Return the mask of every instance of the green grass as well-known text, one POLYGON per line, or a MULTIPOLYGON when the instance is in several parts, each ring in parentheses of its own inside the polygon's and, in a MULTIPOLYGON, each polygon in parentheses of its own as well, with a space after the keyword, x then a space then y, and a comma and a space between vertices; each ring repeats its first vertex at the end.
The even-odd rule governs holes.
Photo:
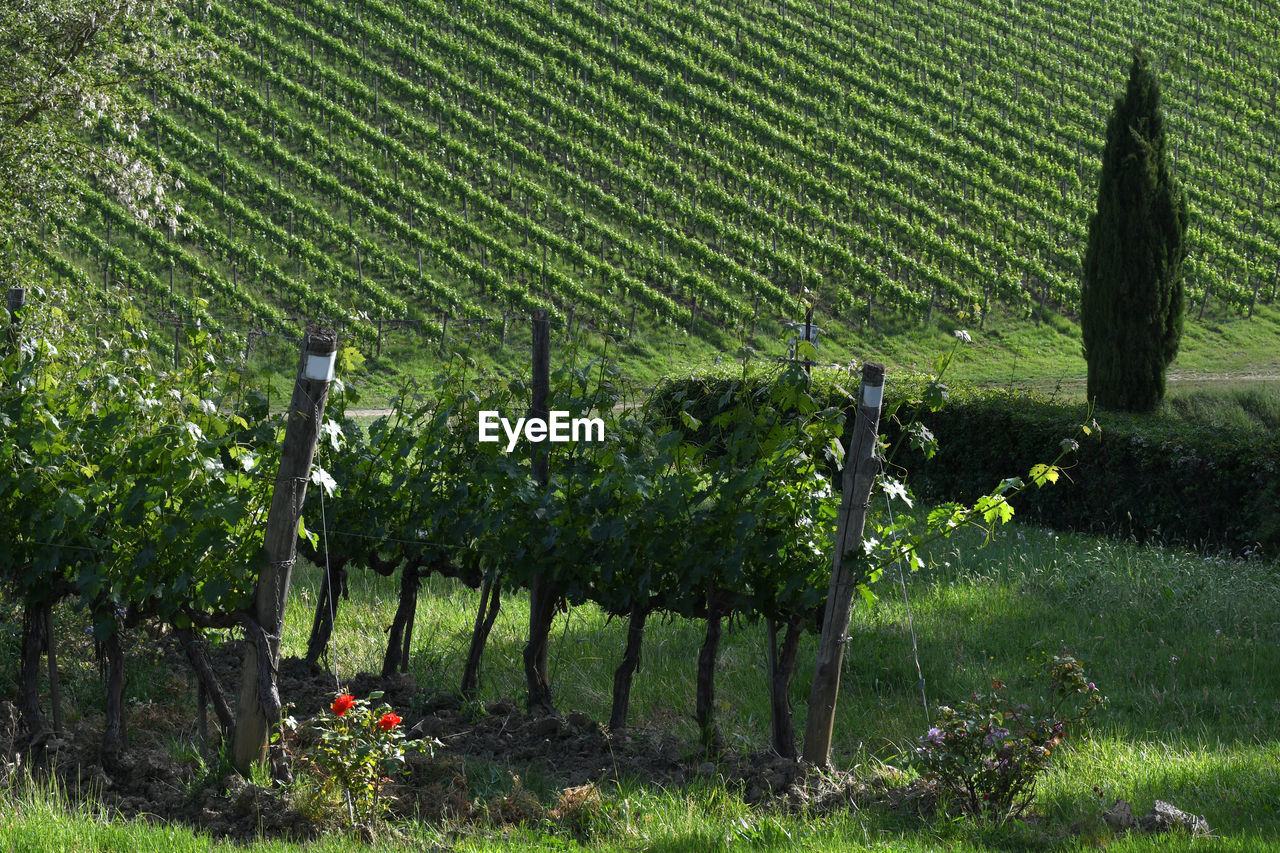
MULTIPOLYGON (((837 817, 807 818, 752 812, 733 789, 711 778, 689 787, 659 787, 624 778, 602 785, 604 805, 588 826, 591 845, 601 849, 958 850, 1084 849, 1103 844, 1121 850, 1190 850, 1187 838, 1113 839, 1098 820, 1100 799, 1127 798, 1140 813, 1159 797, 1207 818, 1218 837, 1193 849, 1257 850, 1280 845, 1280 746, 1273 735, 1280 708, 1280 601, 1274 564, 1013 526, 996 534, 984 549, 975 534, 962 534, 934 551, 934 566, 906 578, 930 705, 953 701, 999 677, 1016 693, 1031 690, 1038 656, 1066 648, 1086 662, 1087 673, 1110 699, 1091 738, 1076 740, 1041 784, 1034 820, 999 830, 965 822, 910 817, 879 807, 837 817)), ((919 698, 903 595, 892 572, 879 583, 877 606, 855 610, 832 756, 838 766, 864 772, 890 762, 929 726, 919 698)), ((10 795, 15 806, 0 821, 0 849, 209 849, 189 828, 114 821, 92 805, 67 806, 58 792, 35 787, 10 795)), ((693 719, 694 663, 703 625, 680 619, 651 623, 633 693, 632 723, 639 728, 672 733, 696 753, 693 719)), ((626 628, 589 606, 558 618, 552 634, 551 673, 558 707, 607 718, 610 684, 626 628)), ((735 623, 726 632, 717 676, 718 718, 730 749, 751 751, 767 745, 768 723, 761 626, 735 623)), ((456 690, 477 593, 434 577, 423 588, 411 661, 421 691, 456 690)), ((363 571, 355 574, 339 615, 335 653, 342 679, 378 668, 395 600, 394 582, 363 571)), ((560 849, 578 844, 563 830, 546 823, 528 827, 409 825, 404 831, 419 843, 447 841, 467 850, 560 849)), ((486 653, 481 701, 523 696, 520 656, 527 616, 526 599, 507 597, 486 653)), ((307 566, 297 573, 284 641, 286 654, 302 653, 319 571, 307 566)), ((555 791, 537 769, 479 766, 470 775, 500 794, 513 769, 545 798, 555 791)), ((815 638, 805 637, 793 698, 801 731, 815 638)), ((166 700, 146 667, 130 680, 132 694, 166 700)), ((338 849, 334 839, 306 849, 338 849)), ((254 850, 294 849, 276 842, 254 850)), ((185 715, 190 704, 168 697, 185 715)))
MULTIPOLYGON (((10 853, 100 853, 116 852, 161 853, 214 850, 229 853, 240 848, 231 842, 213 843, 190 827, 143 820, 127 821, 114 820, 110 812, 96 802, 72 801, 63 790, 46 782, 27 779, 10 792, 0 791, 5 801, 5 813, 0 819, 0 849, 10 853)), ((351 849, 349 842, 337 836, 306 848, 316 853, 340 853, 351 849)), ((253 846, 260 853, 281 853, 297 849, 296 845, 273 842, 261 842, 253 846)))
MULTIPOLYGON (((888 366, 890 383, 896 373, 930 371, 935 360, 955 346, 954 329, 965 328, 974 342, 959 349, 948 380, 1033 390, 1071 401, 1084 402, 1087 370, 1076 320, 1049 310, 1041 324, 997 310, 983 330, 945 318, 928 325, 900 318, 883 318, 871 329, 821 321, 820 362, 846 365, 851 361, 880 361, 888 366)), ((1247 397, 1232 407, 1244 410, 1246 418, 1274 427, 1280 412, 1280 308, 1259 305, 1253 320, 1229 316, 1211 317, 1201 324, 1189 318, 1181 349, 1168 372, 1168 410, 1195 415, 1201 404, 1177 402, 1184 398, 1247 397)), ((528 323, 512 321, 505 346, 476 331, 451 331, 447 345, 441 346, 438 328, 430 338, 411 331, 387 331, 381 358, 370 353, 358 366, 338 374, 361 394, 361 408, 381 408, 412 382, 427 382, 453 357, 467 358, 478 372, 528 376, 528 323)), ((744 338, 699 325, 692 336, 667 327, 638 329, 634 339, 609 340, 589 329, 574 333, 580 363, 604 356, 614 359, 638 393, 669 376, 683 376, 736 358, 741 346, 750 347, 756 359, 784 357, 793 331, 769 321, 744 338)), ((281 339, 255 341, 250 372, 257 387, 269 388, 274 406, 283 406, 296 370, 297 348, 281 339)), ((553 369, 568 356, 563 331, 552 329, 553 369)))
MULTIPOLYGON (((1015 526, 998 534, 985 549, 968 533, 936 551, 934 567, 908 577, 908 589, 930 704, 956 699, 998 677, 1026 690, 1039 655, 1066 647, 1086 662, 1090 676, 1111 699, 1094 739, 1081 743, 1045 782, 1042 842, 1097 814, 1093 785, 1144 810, 1157 797, 1206 816, 1220 835, 1280 839, 1280 817, 1273 808, 1280 793, 1274 720, 1280 709, 1280 622, 1274 565, 1015 526)), ((893 577, 882 580, 877 607, 857 610, 842 688, 834 760, 846 768, 888 761, 929 726, 919 701, 904 604, 893 577)), ((626 627, 589 608, 576 608, 556 623, 551 652, 552 675, 559 707, 607 717, 610 681, 626 627)), ((676 732, 692 745, 693 663, 702 625, 675 619, 650 628, 632 705, 633 723, 676 732)), ((768 742, 768 715, 762 688, 763 633, 757 625, 741 625, 727 631, 717 681, 719 720, 733 749, 760 749, 768 742)), ((427 587, 414 658, 415 676, 425 690, 455 688, 476 594, 435 578, 427 587)), ((340 618, 338 658, 343 669, 372 669, 381 657, 381 627, 388 621, 394 595, 389 584, 365 576, 352 588, 355 603, 340 618)), ((490 642, 481 699, 519 698, 523 686, 519 655, 527 615, 522 598, 507 600, 490 642)), ((953 828, 872 814, 861 827, 873 837, 886 830, 931 850, 924 838, 943 831, 982 850, 1000 839, 967 825, 953 828)), ((689 831, 716 834, 735 819, 734 806, 707 800, 708 792, 665 791, 650 800, 657 809, 705 814, 689 831)), ((815 642, 806 637, 793 696, 800 727, 815 642)), ((821 831, 787 819, 782 826, 821 846, 821 831)), ((292 619, 285 643, 298 651, 304 638, 301 619, 292 619)))
POLYGON ((1228 390, 1177 387, 1167 400, 1164 407, 1165 411, 1187 422, 1204 425, 1219 425, 1275 431, 1280 428, 1280 382, 1272 381, 1237 382, 1228 390))

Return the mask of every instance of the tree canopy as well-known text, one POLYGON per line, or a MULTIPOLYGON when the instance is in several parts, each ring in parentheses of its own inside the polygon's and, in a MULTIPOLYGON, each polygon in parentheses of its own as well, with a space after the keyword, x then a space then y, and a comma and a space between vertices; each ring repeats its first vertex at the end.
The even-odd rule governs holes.
POLYGON ((147 118, 146 102, 137 98, 138 85, 154 74, 181 75, 208 54, 196 43, 171 38, 167 6, 155 0, 8 0, 0 5, 0 249, 9 243, 4 262, 11 265, 17 261, 13 248, 53 216, 70 217, 78 211, 77 182, 95 180, 142 221, 172 220, 176 208, 167 200, 165 181, 154 170, 121 147, 97 137, 94 131, 104 123, 129 138, 147 118))

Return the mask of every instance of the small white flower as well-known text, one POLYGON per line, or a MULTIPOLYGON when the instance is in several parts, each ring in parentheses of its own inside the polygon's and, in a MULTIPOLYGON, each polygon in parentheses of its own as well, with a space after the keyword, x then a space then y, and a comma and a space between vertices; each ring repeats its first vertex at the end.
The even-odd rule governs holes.
POLYGON ((972 343, 972 336, 965 330, 956 329, 954 332, 955 337, 967 344, 972 343))

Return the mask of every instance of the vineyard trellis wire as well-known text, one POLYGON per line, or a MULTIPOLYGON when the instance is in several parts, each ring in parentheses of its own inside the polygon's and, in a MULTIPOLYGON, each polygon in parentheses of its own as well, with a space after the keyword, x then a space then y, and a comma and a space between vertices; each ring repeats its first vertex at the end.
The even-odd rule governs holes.
MULTIPOLYGON (((299 551, 324 569, 326 584, 355 566, 400 578, 400 602, 390 634, 383 672, 407 668, 419 579, 433 572, 490 591, 477 614, 476 637, 491 627, 500 582, 508 591, 526 585, 533 567, 555 570, 556 597, 568 607, 588 601, 632 621, 626 652, 615 681, 614 725, 625 726, 627 694, 647 615, 654 612, 705 619, 709 627, 698 671, 698 715, 708 738, 715 739, 712 694, 720 622, 731 615, 812 629, 816 624, 828 558, 833 494, 829 481, 843 420, 836 409, 819 410, 808 396, 808 373, 795 360, 769 369, 766 377, 721 400, 713 434, 686 407, 673 412, 613 405, 628 390, 608 363, 580 363, 567 345, 547 402, 576 413, 597 412, 610 422, 611 442, 557 454, 546 488, 531 482, 523 464, 457 426, 483 407, 523 409, 526 385, 470 375, 458 360, 424 396, 402 398, 365 429, 353 422, 339 393, 317 478, 338 490, 336 502, 320 504, 324 539, 303 533, 299 551), (706 542, 721 542, 724 552, 707 552, 706 542), (423 513, 432 519, 424 537, 423 513)), ((165 360, 132 368, 147 382, 88 386, 60 383, 2 387, 6 430, 41 428, 15 406, 61 406, 85 393, 111 392, 96 404, 127 418, 155 418, 154 404, 136 405, 134 394, 172 398, 171 415, 118 431, 119 421, 61 419, 59 446, 35 444, 52 464, 40 468, 50 487, 83 503, 60 510, 65 539, 28 535, 20 525, 62 502, 7 506, 6 521, 13 528, 0 556, 35 573, 4 578, 29 608, 44 606, 35 590, 49 589, 49 571, 65 579, 52 586, 55 596, 84 595, 86 580, 98 585, 87 606, 107 640, 150 619, 169 624, 182 635, 201 687, 225 730, 235 721, 207 662, 200 631, 237 625, 257 574, 253 543, 262 517, 276 421, 266 408, 234 396, 224 406, 189 393, 157 394, 156 387, 207 387, 213 377, 176 370, 165 360), (80 457, 115 473, 148 464, 147 443, 191 448, 170 467, 142 472, 120 484, 199 481, 205 485, 199 499, 173 488, 168 513, 134 512, 110 491, 100 494, 60 460, 68 441, 80 457), (177 516, 167 545, 147 556, 157 520, 177 516), (219 509, 201 508, 221 495, 234 501, 219 509), (207 555, 193 568, 191 550, 207 555)), ((970 518, 1006 521, 1010 482, 969 509, 951 505, 929 522, 941 531, 970 518)), ((914 558, 917 539, 906 537, 899 518, 877 526, 884 564, 869 565, 860 583, 868 583, 895 560, 914 558)), ((11 366, 65 370, 76 349, 24 349, 11 366)), ((124 740, 123 692, 108 696, 110 755, 118 754, 124 740)), ((217 340, 196 330, 179 365, 203 363, 217 340)), ((114 342, 81 337, 80 346, 111 365, 114 342)), ((337 590, 316 602, 316 616, 336 620, 337 590)), ((111 684, 123 683, 124 651, 114 643, 111 684)), ((239 344, 220 350, 232 375, 239 371, 239 344)), ((18 464, 0 486, 31 478, 18 464)), ((771 676, 785 683, 795 656, 771 676)), ((814 355, 806 343, 798 357, 814 355)))

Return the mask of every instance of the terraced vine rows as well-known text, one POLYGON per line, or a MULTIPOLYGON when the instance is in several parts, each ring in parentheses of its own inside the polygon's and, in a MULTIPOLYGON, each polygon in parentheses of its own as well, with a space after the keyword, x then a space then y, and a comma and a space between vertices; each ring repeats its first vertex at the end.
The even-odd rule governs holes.
POLYGON ((1106 117, 1123 81, 1132 40, 1145 39, 1163 78, 1172 155, 1194 213, 1189 298, 1213 298, 1241 311, 1275 295, 1280 278, 1280 209, 1274 184, 1280 44, 1276 4, 1262 1, 1064 3, 1057 0, 895 0, 882 4, 796 0, 219 0, 182 11, 185 31, 209 41, 222 59, 198 94, 165 83, 140 96, 161 105, 133 150, 183 182, 185 233, 169 234, 131 224, 113 202, 87 187, 89 219, 64 225, 62 255, 48 260, 84 286, 115 274, 160 305, 207 316, 227 310, 276 322, 295 313, 353 319, 486 315, 538 307, 586 312, 603 324, 621 322, 631 305, 680 324, 696 316, 730 327, 759 312, 790 314, 806 289, 819 293, 828 311, 948 311, 970 318, 998 299, 1027 310, 1037 301, 1073 305, 1106 117))

